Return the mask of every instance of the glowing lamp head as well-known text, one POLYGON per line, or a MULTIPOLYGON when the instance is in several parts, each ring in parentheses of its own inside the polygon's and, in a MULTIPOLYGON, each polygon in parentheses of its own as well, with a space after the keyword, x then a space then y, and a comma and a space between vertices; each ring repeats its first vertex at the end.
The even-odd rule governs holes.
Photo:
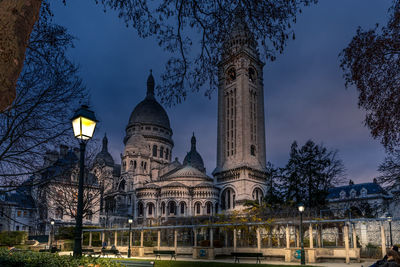
POLYGON ((128 219, 128 223, 131 224, 133 223, 133 220, 132 219, 128 219))
POLYGON ((388 212, 386 216, 389 223, 390 222, 391 222, 393 218, 391 214, 389 213, 388 212))
POLYGON ((50 224, 53 225, 55 224, 54 220, 51 220, 50 224))
POLYGON ((84 105, 82 105, 75 113, 72 119, 72 123, 74 134, 75 137, 83 141, 89 140, 93 135, 97 121, 95 117, 95 115, 93 111, 89 110, 88 106, 84 105))
POLYGON ((298 208, 299 212, 303 212, 305 209, 304 204, 300 203, 299 205, 298 203, 298 208))

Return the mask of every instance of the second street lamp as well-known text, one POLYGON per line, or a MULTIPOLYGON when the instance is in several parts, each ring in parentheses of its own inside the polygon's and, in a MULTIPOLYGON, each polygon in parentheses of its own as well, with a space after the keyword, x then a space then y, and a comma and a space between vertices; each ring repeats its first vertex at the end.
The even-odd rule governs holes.
POLYGON ((389 223, 389 227, 390 239, 390 246, 393 247, 392 232, 392 227, 391 223, 393 218, 391 214, 389 213, 387 213, 387 219, 389 223))
POLYGON ((129 226, 129 230, 128 245, 128 258, 132 257, 131 256, 131 229, 133 221, 132 219, 128 219, 129 226))
POLYGON ((72 119, 72 124, 75 137, 79 140, 80 146, 80 169, 79 173, 78 194, 78 201, 76 215, 75 239, 74 244, 74 249, 73 253, 74 257, 82 257, 82 230, 83 208, 83 195, 84 173, 84 161, 86 144, 88 140, 92 138, 96 125, 97 121, 95 115, 93 111, 89 110, 88 106, 82 105, 75 113, 72 119))
POLYGON ((50 244, 49 249, 51 253, 53 245, 54 233, 54 224, 55 224, 54 220, 51 220, 50 225, 51 223, 50 238, 50 244))
POLYGON ((305 265, 305 253, 304 248, 303 231, 303 213, 305 209, 304 205, 301 202, 298 206, 298 209, 300 213, 300 231, 301 249, 300 253, 301 255, 301 265, 305 265))

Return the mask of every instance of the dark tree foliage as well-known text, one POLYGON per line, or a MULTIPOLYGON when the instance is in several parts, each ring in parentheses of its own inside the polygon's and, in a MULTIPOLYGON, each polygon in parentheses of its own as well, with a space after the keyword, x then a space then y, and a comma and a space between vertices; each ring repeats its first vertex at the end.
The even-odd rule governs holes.
POLYGON ((239 12, 248 25, 262 49, 262 53, 266 60, 275 60, 277 52, 282 53, 289 39, 294 39, 294 33, 291 27, 296 21, 296 15, 301 12, 301 8, 317 2, 317 0, 277 0, 273 1, 233 0, 177 0, 173 1, 167 0, 152 1, 142 0, 95 0, 103 4, 105 10, 109 9, 117 11, 120 17, 126 22, 127 26, 131 26, 136 29, 140 37, 154 36, 158 41, 159 46, 171 53, 171 57, 166 64, 165 72, 162 76, 162 85, 158 87, 158 93, 161 97, 162 102, 171 105, 179 102, 185 99, 188 91, 198 91, 206 85, 205 95, 209 97, 217 87, 218 64, 222 53, 223 43, 228 37, 235 17, 239 12))
POLYGON ((302 202, 309 207, 316 207, 323 206, 329 189, 338 184, 342 183, 344 179, 344 167, 342 161, 337 158, 337 151, 330 151, 321 145, 316 145, 313 141, 309 140, 300 149, 296 141, 292 143, 291 148, 289 161, 283 170, 281 177, 281 181, 283 197, 287 204, 295 204, 302 202))
POLYGON ((71 126, 70 119, 73 111, 79 104, 87 99, 87 92, 78 75, 78 69, 68 58, 66 54, 68 48, 72 47, 73 36, 69 35, 64 27, 53 24, 44 17, 34 27, 26 53, 24 67, 17 83, 17 96, 11 107, 0 113, 0 186, 18 185, 23 180, 34 173, 40 172, 43 165, 42 158, 47 149, 53 149, 55 145, 65 142, 71 135, 71 126))
POLYGON ((400 143, 400 56, 400 1, 396 0, 390 10, 390 18, 386 26, 380 27, 378 25, 373 29, 369 30, 365 30, 358 28, 356 34, 348 46, 340 53, 341 63, 341 68, 343 69, 346 86, 355 85, 359 93, 359 100, 358 105, 367 112, 365 120, 365 124, 370 130, 373 137, 378 138, 387 149, 391 150, 400 143))
POLYGON ((400 150, 395 150, 387 156, 384 161, 379 167, 378 170, 382 175, 378 177, 377 181, 385 187, 389 191, 398 199, 400 199, 400 150))
POLYGON ((278 205, 283 203, 281 193, 280 186, 278 183, 281 177, 282 169, 274 167, 273 163, 267 162, 267 168, 266 166, 268 177, 268 190, 264 199, 266 203, 267 203, 272 207, 274 207, 278 205))

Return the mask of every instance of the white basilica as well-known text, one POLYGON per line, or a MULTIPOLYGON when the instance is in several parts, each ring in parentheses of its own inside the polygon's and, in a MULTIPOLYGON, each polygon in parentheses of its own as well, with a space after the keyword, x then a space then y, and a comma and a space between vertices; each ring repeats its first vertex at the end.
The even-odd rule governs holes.
POLYGON ((258 200, 266 194, 267 186, 263 90, 263 64, 260 60, 256 42, 245 24, 238 18, 229 39, 224 43, 224 50, 219 67, 217 157, 217 163, 212 177, 208 176, 201 156, 196 149, 196 136, 192 136, 190 150, 181 164, 177 159, 172 160, 172 151, 174 146, 173 133, 167 113, 157 101, 154 94, 154 79, 151 73, 147 79, 147 95, 134 109, 129 119, 124 140, 125 147, 121 157, 121 166, 115 164, 107 149, 107 138, 104 137, 102 150, 96 157, 96 165, 93 171, 99 179, 102 188, 101 217, 101 224, 107 226, 125 224, 128 217, 133 217, 136 223, 148 225, 154 223, 160 224, 167 221, 198 216, 209 216, 241 208, 247 199, 258 200))

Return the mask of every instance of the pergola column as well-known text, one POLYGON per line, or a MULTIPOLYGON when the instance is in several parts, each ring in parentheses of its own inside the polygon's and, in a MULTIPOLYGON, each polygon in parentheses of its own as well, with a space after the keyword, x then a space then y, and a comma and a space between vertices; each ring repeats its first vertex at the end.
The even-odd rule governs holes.
POLYGON ((228 245, 228 230, 225 230, 225 235, 224 240, 225 246, 227 249, 228 245))
POLYGON ((177 234, 177 231, 178 230, 174 229, 174 249, 176 254, 177 250, 177 236, 178 238, 177 234))
POLYGON ((145 231, 141 230, 140 235, 140 246, 143 247, 144 236, 144 232, 145 231))
POLYGON ((89 232, 89 247, 92 247, 92 232, 89 232))
POLYGON ((381 242, 382 252, 382 256, 383 258, 386 254, 386 240, 385 231, 383 223, 381 223, 381 242))
POLYGON ((209 229, 210 233, 210 248, 213 248, 213 228, 211 228, 209 229))
POLYGON ((102 244, 101 245, 103 246, 105 238, 105 232, 104 231, 100 233, 101 235, 101 242, 102 244))
POLYGON ((161 232, 160 228, 157 232, 157 249, 160 250, 161 238, 161 232))
POLYGON ((234 229, 233 234, 233 248, 234 252, 236 252, 237 244, 237 229, 234 229))
POLYGON ((317 230, 317 239, 318 247, 321 248, 322 246, 322 226, 320 225, 318 225, 317 230))
POLYGON ((357 237, 356 233, 355 224, 352 225, 353 241, 353 248, 357 248, 357 237))
POLYGON ((286 248, 289 249, 290 247, 290 230, 288 224, 286 227, 286 248))
POLYGON ((300 235, 299 231, 295 226, 294 230, 295 228, 296 243, 296 247, 300 247, 300 235))
POLYGON ((261 249, 261 238, 260 229, 258 226, 256 230, 257 244, 257 248, 259 252, 261 249))
POLYGON ((117 243, 118 239, 117 238, 118 236, 117 231, 114 231, 114 246, 118 247, 117 246, 117 243))
POLYGON ((346 255, 346 263, 350 263, 350 259, 349 246, 349 230, 348 225, 344 225, 344 231, 343 229, 344 239, 346 255))
POLYGON ((195 228, 193 228, 194 236, 194 247, 197 247, 197 229, 195 228))
POLYGON ((314 247, 313 240, 314 242, 313 237, 313 228, 311 223, 309 226, 309 247, 312 248, 314 247))

